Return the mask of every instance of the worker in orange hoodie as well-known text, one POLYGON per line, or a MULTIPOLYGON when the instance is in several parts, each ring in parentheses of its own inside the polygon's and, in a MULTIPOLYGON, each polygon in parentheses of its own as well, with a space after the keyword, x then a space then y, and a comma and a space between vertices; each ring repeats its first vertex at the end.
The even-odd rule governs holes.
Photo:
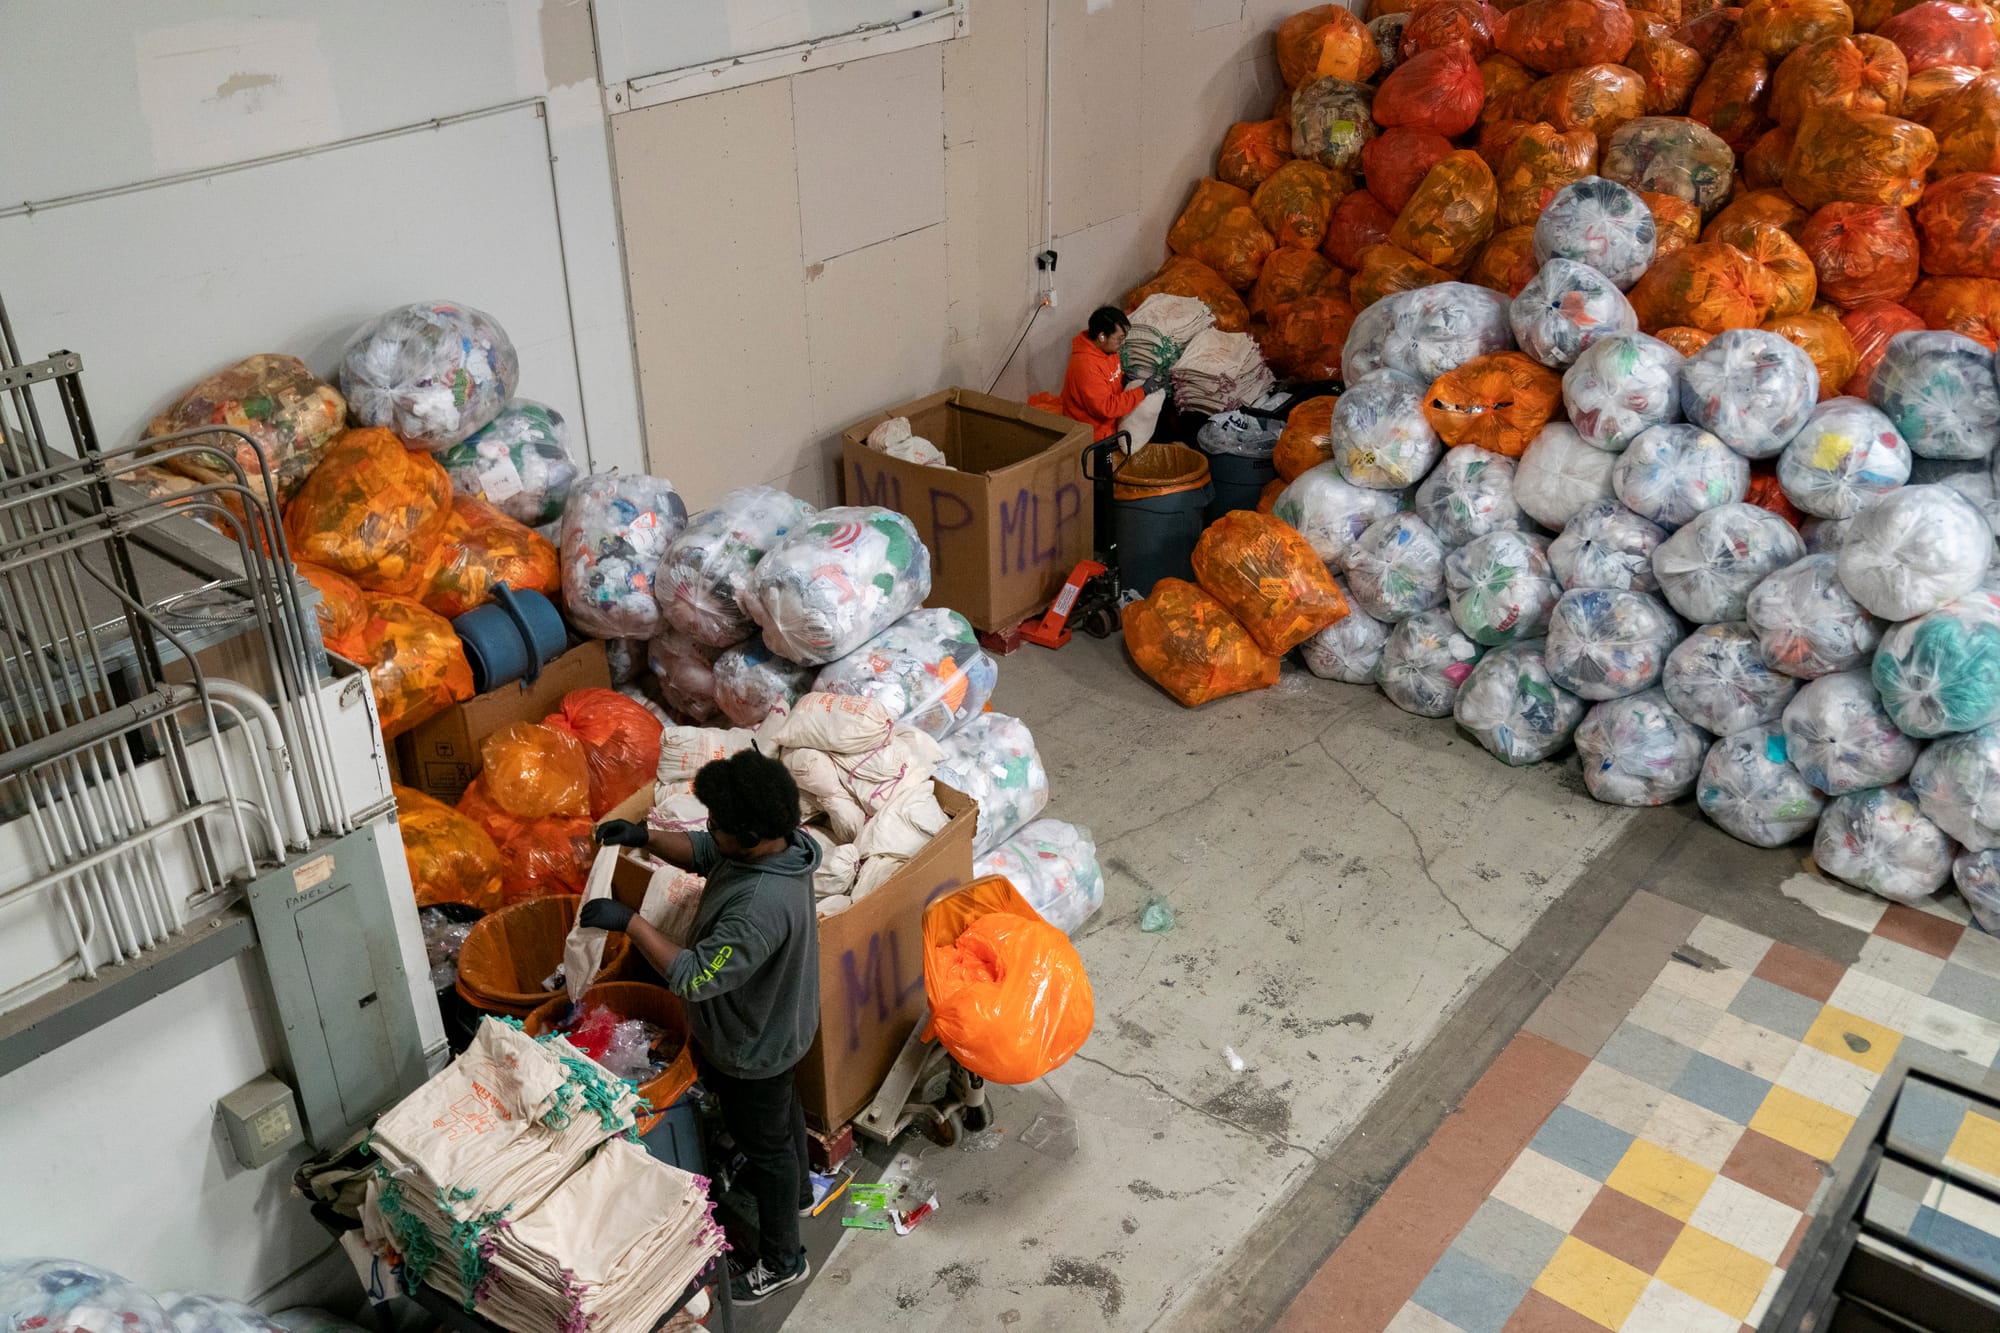
POLYGON ((1129 320, 1118 307, 1104 306, 1091 313, 1086 331, 1074 336, 1060 399, 1062 414, 1092 426, 1094 441, 1102 441, 1117 431, 1119 420, 1142 404, 1153 385, 1125 388, 1119 353, 1129 330, 1129 320))

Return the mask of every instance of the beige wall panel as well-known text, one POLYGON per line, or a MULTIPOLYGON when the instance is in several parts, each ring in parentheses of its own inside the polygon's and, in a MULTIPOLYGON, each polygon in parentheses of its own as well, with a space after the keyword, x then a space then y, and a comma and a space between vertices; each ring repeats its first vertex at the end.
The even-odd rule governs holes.
POLYGON ((939 225, 829 260, 805 288, 815 438, 829 456, 837 452, 839 432, 866 415, 936 390, 945 381, 945 229, 939 225))
POLYGON ((809 265, 941 222, 945 214, 943 146, 943 47, 930 46, 805 73, 790 79, 797 143, 797 171, 804 260, 809 265))
POLYGON ((1092 309, 1101 304, 1116 304, 1127 289, 1145 278, 1158 266, 1159 242, 1140 233, 1140 217, 1133 213, 1059 239, 1061 305, 1044 313, 1031 333, 1025 354, 1029 359, 1028 390, 1059 392, 1071 339, 1082 330, 1092 309))
POLYGON ((1146 6, 1133 0, 1125 0, 1087 15, 1086 0, 1054 0, 1055 62, 1055 231, 1062 236, 1106 221, 1136 208, 1142 186, 1139 144, 1156 109, 1142 99, 1140 52, 1146 6))

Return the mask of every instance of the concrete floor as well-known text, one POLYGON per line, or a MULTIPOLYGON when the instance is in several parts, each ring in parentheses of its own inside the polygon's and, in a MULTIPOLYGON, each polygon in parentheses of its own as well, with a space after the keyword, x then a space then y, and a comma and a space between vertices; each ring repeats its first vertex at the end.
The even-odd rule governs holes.
POLYGON ((1289 665, 1278 687, 1188 712, 1132 669, 1119 642, 1078 639, 1057 654, 1030 648, 1004 660, 994 706, 1030 723, 1052 778, 1051 814, 1093 829, 1107 877, 1107 904, 1077 940, 1096 992, 1097 1031, 1080 1055, 1037 1086, 992 1090, 999 1132, 981 1149, 928 1149, 920 1168, 938 1181, 942 1211, 911 1237, 849 1232, 829 1254, 814 1238, 816 1278, 783 1325, 788 1329, 1066 1328, 1259 1327, 1230 1317, 1244 1275, 1265 1265, 1271 1219, 1316 1178, 1404 1065, 1426 1045, 1598 854, 1635 818, 1676 819, 1601 806, 1585 797, 1574 762, 1508 770, 1444 721, 1405 715, 1372 689, 1320 681, 1289 665), (1019 1136, 1040 1116, 1075 1118, 1075 1153, 1066 1159, 1027 1146, 1019 1136), (1159 936, 1138 929, 1138 909, 1155 894, 1172 904, 1177 924, 1159 936), (1247 1066, 1232 1072, 1225 1046, 1247 1066))

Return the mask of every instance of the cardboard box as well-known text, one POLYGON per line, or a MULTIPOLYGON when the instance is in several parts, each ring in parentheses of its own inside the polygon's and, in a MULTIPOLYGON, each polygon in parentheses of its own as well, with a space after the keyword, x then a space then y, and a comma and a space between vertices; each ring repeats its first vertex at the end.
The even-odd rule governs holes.
POLYGON ((949 389, 872 416, 843 432, 842 481, 846 504, 884 506, 907 514, 931 554, 933 586, 927 606, 956 609, 981 630, 1006 631, 1051 603, 1075 564, 1094 555, 1090 486, 1081 473, 1081 453, 1092 437, 1085 424, 967 389, 949 389), (876 425, 896 415, 909 418, 912 432, 937 444, 954 471, 909 463, 868 449, 865 438, 876 425))
POLYGON ((610 679, 604 645, 593 639, 573 648, 545 667, 533 684, 512 683, 452 706, 395 739, 397 765, 404 783, 454 806, 479 770, 479 743, 499 727, 514 722, 541 722, 571 690, 588 687, 609 687, 610 679))

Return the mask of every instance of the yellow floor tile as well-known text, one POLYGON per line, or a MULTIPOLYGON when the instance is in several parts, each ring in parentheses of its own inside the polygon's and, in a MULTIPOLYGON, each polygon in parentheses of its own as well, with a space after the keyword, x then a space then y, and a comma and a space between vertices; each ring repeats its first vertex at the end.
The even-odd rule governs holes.
POLYGON ((1609 1187, 1684 1222, 1688 1221, 1713 1181, 1716 1173, 1643 1139, 1633 1142, 1605 1182, 1609 1187))
POLYGON ((1804 1044, 1875 1073, 1880 1073, 1887 1067, 1901 1039, 1901 1034, 1890 1028, 1829 1005, 1823 1008, 1804 1038, 1804 1044), (1863 1048, 1858 1050, 1851 1039, 1857 1039, 1863 1048))
POLYGON ((1659 1280, 1739 1320, 1747 1319, 1758 1301, 1773 1265, 1692 1226, 1685 1228, 1656 1272, 1659 1280))
POLYGON ((1823 1161, 1832 1161, 1854 1126, 1856 1118, 1781 1086, 1772 1088, 1750 1123, 1751 1129, 1823 1161))
POLYGON ((1566 1237, 1537 1280, 1533 1289, 1611 1330, 1619 1327, 1637 1303, 1649 1280, 1646 1273, 1573 1237, 1566 1237))
POLYGON ((1978 1171, 1991 1178, 2000 1179, 2000 1121, 1975 1112, 1967 1112, 1947 1152, 1947 1159, 1978 1171))

